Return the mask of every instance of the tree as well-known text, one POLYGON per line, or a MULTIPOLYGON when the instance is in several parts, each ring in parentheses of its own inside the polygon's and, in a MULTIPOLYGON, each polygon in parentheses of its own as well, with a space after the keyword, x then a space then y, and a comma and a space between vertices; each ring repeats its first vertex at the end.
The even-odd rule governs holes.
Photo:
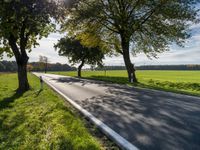
POLYGON ((43 68, 46 74, 47 70, 47 69, 49 61, 48 57, 44 56, 39 56, 39 61, 40 67, 42 70, 43 68))
POLYGON ((189 37, 188 29, 190 24, 197 21, 197 14, 198 10, 195 8, 195 4, 199 2, 199 0, 78 0, 80 1, 73 6, 65 24, 63 26, 63 30, 67 29, 70 35, 75 35, 85 46, 95 46, 99 45, 105 49, 111 50, 123 56, 124 62, 128 73, 129 81, 137 82, 134 66, 130 59, 130 52, 134 55, 138 53, 145 53, 149 58, 154 57, 156 58, 157 54, 169 49, 169 45, 173 43, 183 46, 184 41, 189 37))
POLYGON ((81 70, 84 65, 85 64, 96 65, 101 65, 102 63, 102 59, 104 58, 104 54, 100 48, 99 47, 89 48, 82 45, 79 40, 77 40, 73 38, 65 37, 66 38, 61 38, 55 46, 56 49, 60 49, 58 51, 59 55, 63 56, 67 56, 69 60, 69 62, 74 64, 76 63, 80 63, 80 65, 78 67, 78 77, 81 77, 81 70))
POLYGON ((61 10, 60 4, 56 1, 52 0, 0 0, 0 54, 7 53, 11 58, 14 54, 18 68, 18 92, 23 92, 29 89, 29 85, 27 77, 27 63, 29 58, 27 52, 31 51, 32 47, 38 45, 37 41, 43 37, 47 37, 50 32, 54 31, 56 25, 52 21, 53 18, 58 19, 60 14, 61 14, 60 10, 61 10))
POLYGON ((28 64, 27 67, 27 71, 30 72, 33 70, 33 66, 30 64, 28 64))

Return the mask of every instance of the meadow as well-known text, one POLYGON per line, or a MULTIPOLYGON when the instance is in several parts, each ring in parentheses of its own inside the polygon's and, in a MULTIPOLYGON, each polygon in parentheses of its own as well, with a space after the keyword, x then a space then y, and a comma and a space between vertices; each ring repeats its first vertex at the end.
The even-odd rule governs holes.
MULTIPOLYGON (((138 82, 137 84, 132 84, 128 83, 127 76, 127 72, 124 70, 117 70, 115 71, 82 71, 82 77, 85 78, 93 79, 97 80, 101 80, 115 83, 124 84, 146 88, 156 89, 178 93, 182 93, 184 94, 200 96, 200 71, 166 71, 164 70, 160 71, 156 71, 150 70, 144 71, 140 70, 136 71, 138 82)), ((77 76, 77 73, 74 71, 70 71, 68 72, 51 72, 51 73, 70 76, 77 76)))
POLYGON ((43 90, 40 90, 40 86, 38 78, 33 75, 29 74, 29 81, 32 89, 22 95, 20 95, 15 93, 15 89, 17 88, 17 74, 0 74, 0 141, 0 150, 25 149, 31 150, 34 149, 47 149, 62 150, 69 149, 78 150, 86 150, 90 149, 93 150, 97 150, 102 149, 102 145, 97 138, 93 136, 87 127, 85 122, 76 111, 72 109, 70 105, 54 92, 46 85, 45 85, 43 90))

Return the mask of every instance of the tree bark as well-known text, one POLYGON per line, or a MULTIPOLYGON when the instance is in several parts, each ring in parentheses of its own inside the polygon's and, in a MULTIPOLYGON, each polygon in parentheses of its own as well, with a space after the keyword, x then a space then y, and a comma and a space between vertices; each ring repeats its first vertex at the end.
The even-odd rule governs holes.
POLYGON ((84 58, 78 68, 78 77, 81 77, 81 71, 83 66, 84 66, 85 61, 84 58))
POLYGON ((16 64, 18 65, 18 87, 17 91, 20 93, 22 93, 28 90, 29 90, 29 85, 27 75, 27 62, 23 62, 23 63, 16 64))
POLYGON ((129 47, 130 39, 125 36, 122 34, 121 35, 121 40, 122 52, 124 60, 125 65, 127 70, 128 76, 129 83, 130 82, 137 82, 137 78, 136 78, 134 65, 131 63, 130 56, 129 47))
POLYGON ((28 90, 29 90, 29 85, 27 75, 27 63, 29 58, 26 53, 25 49, 25 45, 24 47, 21 47, 21 53, 16 43, 17 41, 15 37, 11 34, 11 35, 8 40, 9 40, 9 45, 10 45, 15 57, 17 63, 18 69, 18 87, 17 91, 18 93, 22 93, 28 90))

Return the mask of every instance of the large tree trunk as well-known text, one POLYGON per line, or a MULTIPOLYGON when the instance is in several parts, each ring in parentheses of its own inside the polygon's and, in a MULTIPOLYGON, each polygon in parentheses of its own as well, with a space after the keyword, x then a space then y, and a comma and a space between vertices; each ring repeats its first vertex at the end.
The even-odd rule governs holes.
POLYGON ((17 64, 18 66, 18 87, 17 92, 23 93, 24 92, 28 90, 29 90, 29 85, 27 75, 27 62, 22 61, 24 62, 23 63, 19 63, 17 64))
POLYGON ((121 35, 121 40, 122 52, 124 60, 125 65, 127 70, 128 76, 129 83, 130 82, 137 82, 137 78, 136 78, 134 65, 131 63, 130 57, 129 46, 129 42, 130 42, 129 38, 126 38, 126 36, 121 35))
POLYGON ((17 39, 11 34, 11 35, 8 40, 9 40, 9 45, 10 45, 15 57, 17 63, 18 69, 18 87, 17 91, 18 93, 22 93, 28 90, 29 90, 29 85, 27 75, 27 63, 29 58, 26 53, 25 48, 26 42, 21 42, 20 40, 20 46, 21 52, 19 49, 16 43, 17 43, 17 39))
POLYGON ((83 65, 84 67, 84 62, 85 62, 83 59, 82 61, 78 68, 78 77, 81 77, 81 72, 83 65))

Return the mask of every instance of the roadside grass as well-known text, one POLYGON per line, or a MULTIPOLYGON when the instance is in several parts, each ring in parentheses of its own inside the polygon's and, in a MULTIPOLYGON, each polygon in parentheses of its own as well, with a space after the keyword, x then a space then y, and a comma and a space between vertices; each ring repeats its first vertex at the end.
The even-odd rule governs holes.
POLYGON ((17 78, 16 74, 1 74, 0 77, 0 144, 0 149, 5 150, 19 149, 21 150, 26 149, 30 150, 34 149, 41 150, 84 150, 97 150, 102 149, 100 142, 94 137, 90 133, 86 127, 85 123, 78 113, 72 111, 71 106, 65 103, 62 98, 52 91, 49 87, 45 85, 43 90, 39 90, 40 86, 39 81, 34 75, 29 74, 29 81, 32 89, 22 95, 15 94, 15 90, 17 87, 17 78))
MULTIPOLYGON (((178 93, 186 94, 191 95, 200 96, 200 71, 164 71, 166 70, 160 71, 156 71, 150 70, 144 71, 138 70, 136 73, 139 82, 136 84, 130 84, 127 79, 127 74, 125 70, 118 70, 114 71, 83 71, 82 73, 82 77, 85 78, 94 79, 98 80, 105 81, 122 84, 126 84, 131 86, 135 86, 160 90, 178 93)), ((51 72, 51 73, 70 76, 77 76, 77 73, 74 71, 70 71, 68 72, 51 72)))

